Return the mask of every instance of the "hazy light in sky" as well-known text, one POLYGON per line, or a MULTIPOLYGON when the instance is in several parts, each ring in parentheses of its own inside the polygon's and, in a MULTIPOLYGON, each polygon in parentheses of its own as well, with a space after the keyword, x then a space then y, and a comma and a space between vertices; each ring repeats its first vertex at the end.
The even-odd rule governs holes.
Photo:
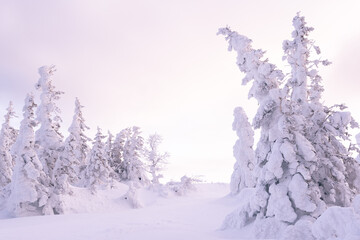
POLYGON ((228 181, 235 161, 232 156, 232 147, 237 136, 231 129, 233 108, 243 106, 251 120, 256 109, 256 102, 247 99, 248 88, 241 85, 242 75, 235 65, 235 54, 227 52, 227 44, 222 37, 216 35, 217 29, 227 25, 252 39, 254 46, 267 51, 266 57, 282 68, 282 41, 291 37, 292 28, 291 22, 297 11, 301 11, 310 26, 316 28, 311 36, 322 49, 322 57, 333 62, 331 66, 320 70, 325 86, 324 101, 328 104, 346 102, 356 119, 360 121, 358 90, 359 86, 357 61, 360 56, 360 18, 358 14, 360 7, 358 1, 228 1, 167 1, 163 0, 145 1, 86 1, 82 0, 64 1, 50 1, 46 0, 22 1, 1 1, 0 15, 0 112, 3 116, 9 100, 13 100, 19 117, 26 93, 30 91, 36 92, 34 86, 38 78, 37 68, 43 65, 55 64, 58 70, 54 77, 55 87, 65 92, 59 104, 63 112, 62 131, 66 134, 72 118, 75 96, 85 105, 84 116, 91 129, 89 135, 93 137, 96 127, 100 126, 105 131, 110 130, 114 135, 126 126, 139 125, 146 135, 155 131, 164 137, 163 150, 169 151, 171 155, 166 178, 177 178, 186 173, 204 175, 206 179, 216 181, 228 181))

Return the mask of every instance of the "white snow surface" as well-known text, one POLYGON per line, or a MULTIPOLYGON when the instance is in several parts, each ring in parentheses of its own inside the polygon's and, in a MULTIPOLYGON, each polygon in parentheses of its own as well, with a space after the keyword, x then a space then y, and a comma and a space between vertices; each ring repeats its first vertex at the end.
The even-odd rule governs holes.
POLYGON ((113 240, 118 239, 135 240, 152 239, 161 240, 188 240, 239 239, 248 240, 252 239, 323 240, 360 240, 360 195, 354 199, 352 207, 343 208, 339 207, 331 207, 317 220, 311 218, 298 221, 296 225, 290 225, 272 218, 263 219, 243 227, 228 228, 224 230, 221 226, 224 219, 235 208, 242 208, 249 200, 254 189, 245 189, 239 194, 233 197, 229 193, 229 184, 219 183, 203 183, 195 185, 196 190, 187 192, 183 197, 171 192, 160 194, 156 191, 146 188, 138 189, 137 195, 142 207, 134 209, 124 197, 128 190, 128 186, 121 183, 116 183, 113 189, 98 190, 96 194, 92 194, 88 189, 72 187, 73 195, 65 197, 65 215, 52 215, 15 218, 9 218, 5 209, 5 204, 0 202, 0 239, 13 240, 65 240, 113 240))
POLYGON ((227 196, 229 189, 229 184, 195 184, 197 191, 189 191, 185 197, 170 193, 166 196, 161 196, 150 189, 140 189, 138 195, 143 207, 134 209, 130 205, 123 197, 128 189, 128 185, 117 183, 114 189, 99 190, 93 196, 89 190, 81 188, 73 188, 74 195, 65 198, 65 215, 41 216, 17 218, 7 218, 5 210, 0 212, 0 233, 0 240, 39 240, 43 239, 50 240, 97 240, 124 239, 128 240, 145 239, 169 240, 214 239, 222 239, 224 232, 219 229, 226 215, 238 206, 239 199, 227 196))

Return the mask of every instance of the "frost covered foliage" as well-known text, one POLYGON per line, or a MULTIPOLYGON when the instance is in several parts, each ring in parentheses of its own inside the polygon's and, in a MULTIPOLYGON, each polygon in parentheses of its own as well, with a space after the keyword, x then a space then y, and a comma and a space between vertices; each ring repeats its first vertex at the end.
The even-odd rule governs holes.
POLYGON ((34 118, 34 109, 35 105, 32 95, 28 95, 25 101, 25 105, 23 109, 23 114, 24 118, 21 122, 19 136, 14 144, 13 149, 15 160, 15 166, 11 184, 11 194, 9 200, 9 210, 15 216, 24 216, 41 213, 44 214, 52 214, 52 208, 49 201, 50 195, 50 179, 44 172, 42 164, 39 159, 35 150, 35 143, 34 128, 37 124, 34 118))
POLYGON ((16 133, 16 131, 10 126, 10 122, 11 118, 15 117, 15 111, 14 113, 12 102, 10 102, 5 116, 5 120, 2 126, 0 134, 0 190, 5 187, 5 186, 11 182, 12 171, 13 167, 13 160, 10 151, 12 145, 14 140, 14 133, 16 133))
POLYGON ((229 50, 237 51, 237 64, 240 70, 246 74, 242 84, 253 83, 248 97, 256 97, 259 104, 259 108, 253 121, 253 127, 261 129, 261 135, 255 153, 257 183, 252 196, 247 203, 226 218, 224 225, 228 228, 240 228, 254 221, 259 224, 274 221, 282 225, 295 225, 306 218, 317 219, 331 205, 348 206, 356 193, 360 190, 360 184, 359 180, 360 172, 359 164, 351 156, 351 148, 344 147, 344 141, 349 140, 348 128, 358 126, 349 113, 343 112, 344 106, 325 107, 320 102, 321 95, 323 88, 317 70, 318 65, 329 65, 329 61, 311 60, 309 54, 313 51, 319 54, 320 48, 313 45, 313 41, 306 39, 312 29, 306 26, 305 18, 298 15, 293 18, 294 30, 292 34, 293 40, 285 41, 283 45, 285 56, 291 67, 291 71, 289 79, 283 82, 283 74, 273 65, 262 59, 264 51, 260 50, 254 50, 251 46, 251 40, 227 28, 220 29, 218 33, 224 35, 229 44, 229 50))
POLYGON ((54 173, 54 180, 56 184, 61 190, 61 192, 66 192, 67 187, 68 183, 75 185, 77 184, 81 175, 81 169, 85 168, 86 161, 86 157, 89 151, 89 147, 87 143, 90 139, 85 134, 85 130, 90 128, 86 126, 84 118, 83 119, 81 108, 83 108, 80 103, 76 97, 75 104, 75 110, 73 120, 71 125, 69 128, 69 135, 66 139, 64 145, 64 151, 61 153, 59 158, 56 162, 54 173))
POLYGON ((128 181, 133 181, 135 185, 137 182, 141 185, 145 185, 149 183, 148 177, 146 175, 146 167, 142 160, 144 152, 144 139, 140 135, 140 128, 135 126, 127 130, 129 137, 126 141, 124 146, 123 155, 123 161, 121 165, 121 176, 123 180, 128 181))
POLYGON ((182 177, 180 182, 175 182, 173 181, 169 182, 166 184, 167 188, 174 192, 178 195, 182 196, 187 194, 187 192, 196 190, 196 188, 194 185, 194 183, 202 182, 198 178, 188 177, 186 175, 182 177))
POLYGON ((159 150, 159 145, 160 145, 162 141, 162 137, 160 135, 156 134, 151 134, 153 135, 150 135, 147 142, 148 143, 148 147, 149 148, 145 149, 145 153, 146 159, 148 163, 150 172, 152 176, 152 180, 151 180, 153 184, 160 184, 159 179, 163 177, 159 172, 163 170, 164 166, 169 155, 168 153, 160 153, 159 150))
POLYGON ((101 132, 99 127, 93 143, 93 146, 87 160, 88 164, 85 172, 85 176, 86 186, 90 188, 94 193, 97 187, 107 187, 111 180, 110 177, 112 170, 108 164, 104 150, 104 144, 102 141, 105 137, 101 132))
POLYGON ((232 127, 234 131, 236 131, 238 137, 239 137, 234 146, 233 152, 236 162, 234 166, 234 170, 231 177, 230 188, 231 194, 235 195, 239 193, 243 189, 247 187, 254 187, 256 183, 256 180, 254 172, 255 162, 255 157, 253 149, 254 139, 254 133, 252 128, 244 111, 241 107, 234 108, 234 121, 232 127))
POLYGON ((41 94, 40 98, 41 102, 37 109, 37 120, 40 124, 40 128, 36 132, 35 138, 36 142, 38 155, 44 167, 45 173, 52 177, 54 167, 57 160, 62 149, 62 139, 63 137, 59 131, 61 120, 60 115, 60 109, 56 106, 55 102, 60 99, 60 95, 64 93, 56 90, 52 83, 52 77, 55 70, 55 66, 44 66, 39 69, 40 78, 36 85, 36 89, 40 90, 41 94))

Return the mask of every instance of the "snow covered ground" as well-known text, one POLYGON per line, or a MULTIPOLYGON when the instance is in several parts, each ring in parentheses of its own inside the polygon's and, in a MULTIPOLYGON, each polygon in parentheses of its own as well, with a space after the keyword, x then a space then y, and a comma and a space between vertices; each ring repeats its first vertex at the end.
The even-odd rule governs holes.
POLYGON ((226 215, 235 209, 239 201, 235 198, 227 196, 229 189, 229 184, 196 184, 197 190, 189 192, 184 196, 178 196, 173 194, 163 197, 149 190, 140 190, 139 198, 144 207, 136 209, 131 208, 128 202, 122 196, 127 192, 127 186, 119 183, 115 189, 99 191, 95 196, 85 189, 75 189, 74 196, 66 200, 67 215, 41 216, 6 219, 6 212, 1 212, 0 227, 0 240, 39 240, 43 239, 50 240, 55 239, 62 240, 66 239, 79 240, 124 239, 128 240, 149 239, 165 240, 226 239, 235 235, 219 230, 226 215))
POLYGON ((143 207, 134 209, 124 197, 128 189, 127 185, 118 182, 114 189, 100 190, 96 194, 92 195, 88 189, 74 188, 74 195, 65 199, 65 205, 66 214, 62 215, 24 217, 20 218, 9 218, 8 214, 4 209, 0 210, 0 240, 116 240, 199 240, 240 239, 244 240, 257 239, 261 236, 277 236, 276 239, 287 240, 360 240, 360 195, 354 201, 351 208, 330 207, 316 222, 299 221, 295 226, 279 226, 273 218, 258 224, 251 224, 241 229, 221 229, 225 217, 246 202, 251 195, 251 189, 245 190, 237 196, 228 196, 229 190, 229 184, 213 183, 195 184, 197 190, 188 192, 183 197, 171 192, 162 196, 154 191, 146 189, 139 190, 138 198, 143 207))

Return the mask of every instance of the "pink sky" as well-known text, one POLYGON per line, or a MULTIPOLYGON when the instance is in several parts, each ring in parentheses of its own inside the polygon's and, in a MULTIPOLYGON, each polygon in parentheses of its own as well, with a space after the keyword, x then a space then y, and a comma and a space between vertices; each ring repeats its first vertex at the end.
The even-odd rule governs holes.
POLYGON ((232 149, 237 135, 231 130, 233 108, 243 106, 251 119, 256 109, 256 102, 247 100, 247 87, 241 86, 242 75, 235 65, 235 54, 227 52, 227 44, 224 39, 216 34, 218 28, 228 25, 233 29, 253 39, 255 47, 265 50, 270 61, 281 67, 286 64, 282 62, 282 41, 290 38, 292 30, 291 20, 299 10, 315 30, 311 36, 322 49, 322 56, 333 62, 332 66, 321 69, 326 91, 323 98, 327 105, 346 102, 356 119, 360 121, 358 62, 360 55, 360 4, 356 1, 211 1, 207 0, 193 1, 171 1, 167 0, 141 1, 95 1, 75 0, 61 1, 35 0, 31 1, 1 0, 0 8, 0 115, 4 115, 9 100, 13 100, 19 117, 26 93, 35 90, 34 85, 38 79, 37 68, 43 65, 55 64, 58 68, 53 82, 57 88, 65 92, 59 104, 63 112, 62 130, 65 134, 71 122, 75 96, 85 105, 84 116, 91 129, 88 135, 92 137, 97 126, 115 134, 125 127, 136 125, 142 127, 145 135, 156 132, 164 137, 163 149, 170 152, 171 156, 166 178, 177 178, 184 174, 205 175, 205 179, 212 181, 229 181, 233 163, 232 149))

